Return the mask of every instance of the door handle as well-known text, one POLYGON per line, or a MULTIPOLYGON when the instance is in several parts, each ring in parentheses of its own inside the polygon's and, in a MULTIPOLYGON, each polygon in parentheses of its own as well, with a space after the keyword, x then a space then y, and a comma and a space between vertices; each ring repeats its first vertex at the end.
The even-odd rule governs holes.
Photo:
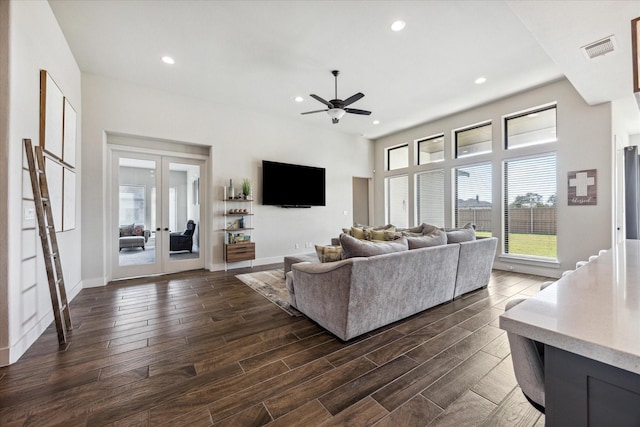
POLYGON ((156 228, 156 231, 161 231, 161 228, 156 228))
POLYGON ((165 231, 169 231, 169 228, 165 227, 164 230, 165 231))

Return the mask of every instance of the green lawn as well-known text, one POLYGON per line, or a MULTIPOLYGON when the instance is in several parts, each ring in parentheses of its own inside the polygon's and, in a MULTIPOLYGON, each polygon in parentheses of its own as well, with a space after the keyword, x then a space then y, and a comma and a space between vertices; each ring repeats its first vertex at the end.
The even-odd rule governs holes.
MULTIPOLYGON (((528 255, 553 258, 557 258, 557 239, 555 235, 520 234, 512 233, 509 236, 509 253, 516 255, 528 255)), ((491 237, 491 232, 478 232, 475 234, 479 237, 491 237)))

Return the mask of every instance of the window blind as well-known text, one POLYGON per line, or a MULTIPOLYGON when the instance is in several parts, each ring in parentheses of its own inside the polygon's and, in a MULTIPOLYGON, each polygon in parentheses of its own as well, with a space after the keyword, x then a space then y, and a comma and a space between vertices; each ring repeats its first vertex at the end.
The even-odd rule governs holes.
POLYGON ((505 227, 504 248, 504 253, 557 259, 557 213, 556 154, 544 154, 538 156, 519 159, 507 160, 504 164, 504 195, 505 205, 503 210, 505 227))
POLYGON ((476 233, 481 236, 492 236, 492 230, 491 212, 492 208, 492 165, 489 163, 454 168, 455 180, 455 227, 461 227, 468 223, 472 223, 476 225, 476 233))
POLYGON ((444 218, 444 169, 440 169, 421 173, 416 175, 416 204, 418 208, 417 215, 417 224, 428 223, 440 227, 444 227, 445 223, 444 218))
POLYGON ((408 227, 408 199, 409 195, 408 182, 408 176, 406 175, 387 177, 387 215, 388 223, 392 224, 398 227, 408 227))

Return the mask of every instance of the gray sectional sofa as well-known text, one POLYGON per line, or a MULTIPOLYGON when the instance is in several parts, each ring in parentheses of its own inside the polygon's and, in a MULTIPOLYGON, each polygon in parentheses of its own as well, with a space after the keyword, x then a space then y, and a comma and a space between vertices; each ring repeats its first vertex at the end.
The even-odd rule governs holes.
POLYGON ((489 280, 497 245, 497 238, 493 237, 464 242, 409 250, 366 257, 354 257, 335 262, 321 263, 303 262, 290 265, 291 271, 287 273, 287 287, 289 291, 291 304, 311 319, 341 339, 346 341, 365 333, 451 300, 467 292, 487 286, 489 280))

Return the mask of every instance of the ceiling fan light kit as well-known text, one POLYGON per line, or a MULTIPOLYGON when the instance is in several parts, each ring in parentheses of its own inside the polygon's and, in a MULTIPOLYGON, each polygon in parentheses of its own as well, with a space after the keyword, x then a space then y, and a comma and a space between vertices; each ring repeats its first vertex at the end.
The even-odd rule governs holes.
POLYGON ((342 117, 347 113, 363 115, 370 115, 371 111, 349 108, 345 108, 349 105, 364 97, 364 94, 360 93, 355 94, 343 101, 343 100, 337 98, 337 77, 339 74, 339 70, 334 70, 331 72, 335 79, 335 98, 330 101, 325 100, 318 95, 312 94, 310 96, 328 107, 327 109, 310 111, 301 113, 302 115, 320 112, 327 112, 331 118, 333 124, 337 124, 342 117))

